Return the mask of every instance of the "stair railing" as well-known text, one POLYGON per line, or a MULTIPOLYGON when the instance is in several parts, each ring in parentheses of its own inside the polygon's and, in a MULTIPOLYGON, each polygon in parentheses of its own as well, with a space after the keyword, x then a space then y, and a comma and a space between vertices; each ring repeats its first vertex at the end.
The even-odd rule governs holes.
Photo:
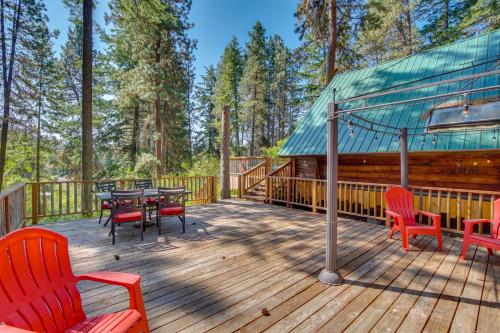
POLYGON ((238 196, 240 199, 243 195, 247 195, 250 190, 260 184, 264 181, 269 170, 271 166, 270 160, 266 158, 266 160, 258 164, 252 168, 245 172, 240 175, 238 179, 238 196))

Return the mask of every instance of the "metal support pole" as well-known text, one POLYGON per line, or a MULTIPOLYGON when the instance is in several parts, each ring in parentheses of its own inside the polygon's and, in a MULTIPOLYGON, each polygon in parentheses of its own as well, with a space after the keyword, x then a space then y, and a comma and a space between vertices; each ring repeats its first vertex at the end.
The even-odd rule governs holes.
MULTIPOLYGON (((319 280, 323 283, 329 285, 339 285, 344 282, 342 276, 336 272, 337 250, 337 229, 338 181, 338 106, 334 103, 329 103, 328 108, 327 135, 327 219, 326 242, 326 265, 319 275, 319 280)), ((335 89, 334 94, 335 97, 335 89)))
POLYGON ((401 132, 400 137, 400 162, 401 168, 400 166, 401 172, 401 187, 408 189, 408 153, 407 128, 403 128, 399 131, 401 132))

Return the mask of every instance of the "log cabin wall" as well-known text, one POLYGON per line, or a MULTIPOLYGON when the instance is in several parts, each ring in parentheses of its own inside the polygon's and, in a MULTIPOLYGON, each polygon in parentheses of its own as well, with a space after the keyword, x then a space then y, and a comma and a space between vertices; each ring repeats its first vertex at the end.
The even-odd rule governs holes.
MULTIPOLYGON (((443 187, 449 188, 496 191, 500 191, 500 150, 483 151, 433 152, 409 153, 409 185, 420 186, 443 187)), ((344 181, 399 184, 400 180, 400 168, 399 153, 373 153, 371 154, 345 154, 340 156, 339 163, 339 180, 344 181)), ((316 157, 294 157, 294 163, 295 167, 294 176, 302 178, 317 179, 326 179, 326 156, 318 156, 316 157)))

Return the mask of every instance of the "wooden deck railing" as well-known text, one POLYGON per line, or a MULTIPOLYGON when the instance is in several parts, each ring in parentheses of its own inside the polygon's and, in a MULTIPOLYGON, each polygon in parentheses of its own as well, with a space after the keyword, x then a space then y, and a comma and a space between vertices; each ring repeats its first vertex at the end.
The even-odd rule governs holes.
MULTIPOLYGON (((493 214, 493 200, 500 198, 500 192, 429 187, 409 186, 414 195, 414 205, 415 209, 433 212, 442 216, 442 228, 447 231, 458 232, 464 231, 463 220, 474 218, 491 218, 493 214)), ((279 203, 294 207, 308 207, 314 212, 326 210, 326 196, 327 184, 325 180, 278 176, 271 176, 267 178, 268 188, 266 201, 270 203, 279 203)), ((383 193, 394 184, 385 184, 350 182, 340 181, 338 186, 339 196, 338 208, 340 213, 355 216, 380 220, 388 222, 385 215, 386 204, 383 193)), ((424 217, 419 217, 421 223, 431 223, 424 217)), ((478 232, 488 234, 489 230, 484 230, 482 225, 478 232)))
MULTIPOLYGON (((32 224, 36 224, 40 218, 47 218, 77 214, 91 213, 100 210, 100 203, 97 197, 92 193, 91 204, 90 210, 84 212, 82 203, 83 199, 85 184, 93 188, 94 182, 76 181, 49 181, 36 183, 36 182, 27 183, 25 191, 26 197, 27 219, 30 219, 32 224)), ((196 176, 194 177, 164 177, 160 179, 153 179, 153 183, 155 187, 160 186, 166 187, 185 186, 187 190, 193 192, 186 196, 189 203, 203 203, 216 202, 217 198, 216 192, 217 186, 217 179, 213 176, 196 176)), ((116 180, 118 189, 126 189, 134 187, 133 179, 118 179, 116 180)))
POLYGON ((25 184, 18 184, 0 193, 0 236, 17 229, 23 226, 25 222, 25 184))

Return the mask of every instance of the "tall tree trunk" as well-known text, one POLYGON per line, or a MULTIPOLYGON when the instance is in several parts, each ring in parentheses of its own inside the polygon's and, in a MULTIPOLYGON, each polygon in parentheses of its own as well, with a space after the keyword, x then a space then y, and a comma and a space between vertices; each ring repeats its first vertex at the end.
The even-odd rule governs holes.
POLYGON ((10 116, 10 104, 11 88, 13 73, 15 55, 16 51, 17 39, 20 26, 20 19, 22 11, 21 6, 23 1, 21 0, 17 3, 14 12, 13 22, 11 32, 12 34, 9 58, 7 58, 7 53, 6 46, 7 40, 5 32, 5 5, 4 0, 0 0, 0 24, 1 36, 2 62, 3 100, 3 110, 2 125, 0 137, 0 191, 2 190, 4 177, 9 124, 10 116))
POLYGON ((131 161, 133 168, 135 168, 137 161, 138 136, 139 132, 139 104, 135 102, 133 117, 132 136, 131 149, 130 153, 131 161))
MULTIPOLYGON (((82 180, 87 181, 92 181, 93 175, 92 118, 92 65, 93 60, 92 47, 92 7, 93 5, 92 0, 83 0, 83 39, 82 74, 82 150, 81 154, 82 172, 82 180)), ((83 196, 83 211, 87 212, 91 210, 91 183, 85 183, 83 196)))
POLYGON ((406 0, 406 4, 407 4, 406 8, 405 13, 407 28, 407 33, 408 51, 408 55, 412 54, 413 52, 413 47, 412 28, 411 5, 410 2, 406 0))
POLYGON ((250 156, 254 156, 255 152, 255 107, 253 107, 252 110, 251 130, 251 137, 250 152, 250 156))
POLYGON ((167 157, 167 153, 172 150, 170 141, 170 137, 169 128, 174 126, 174 116, 171 111, 171 109, 167 101, 163 101, 163 111, 161 129, 162 127, 161 144, 162 149, 161 154, 162 166, 162 173, 167 174, 170 169, 169 160, 167 157))
POLYGON ((222 110, 221 136, 220 161, 220 168, 221 190, 221 199, 227 199, 231 198, 230 181, 229 171, 230 139, 230 115, 229 106, 224 106, 222 110))
MULTIPOLYGON (((38 100, 37 121, 37 125, 36 148, 36 174, 35 176, 36 182, 40 182, 40 156, 41 134, 41 126, 42 104, 42 74, 41 76, 42 69, 40 69, 39 85, 38 94, 38 100)), ((43 66, 43 64, 40 65, 43 66)))
POLYGON ((161 117, 161 102, 158 94, 155 101, 155 137, 156 157, 157 161, 156 172, 156 176, 159 180, 162 176, 162 173, 164 161, 162 161, 162 151, 161 138, 162 134, 161 117))
MULTIPOLYGON (((162 155, 161 134, 162 130, 161 121, 161 104, 160 95, 158 91, 156 92, 155 107, 155 127, 156 133, 155 137, 156 155, 157 163, 156 172, 156 176, 159 180, 162 176, 163 172, 164 161, 162 159, 162 155)), ((158 65, 160 61, 160 43, 161 41, 159 36, 156 42, 156 48, 155 50, 156 54, 156 58, 155 60, 158 65)), ((156 87, 157 91, 159 88, 159 82, 157 82, 156 87)))
POLYGON ((336 71, 336 60, 337 38, 337 22, 336 24, 337 16, 337 4, 336 0, 329 0, 328 16, 329 20, 329 37, 328 35, 329 40, 327 58, 327 83, 328 85, 335 75, 336 71))

